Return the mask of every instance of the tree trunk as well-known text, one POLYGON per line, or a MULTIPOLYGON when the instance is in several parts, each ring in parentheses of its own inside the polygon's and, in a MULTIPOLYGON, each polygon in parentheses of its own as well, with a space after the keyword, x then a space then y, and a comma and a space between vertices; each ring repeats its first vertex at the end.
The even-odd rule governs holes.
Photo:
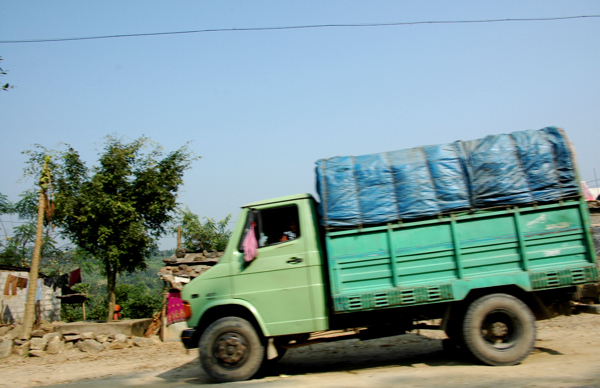
POLYGON ((115 291, 116 285, 117 275, 116 271, 112 269, 110 264, 107 264, 107 292, 109 297, 109 301, 108 312, 106 322, 113 322, 113 316, 115 308, 116 301, 115 300, 115 291))
POLYGON ((35 315, 35 298, 37 287, 38 274, 41 249, 43 238, 43 221, 45 209, 45 197, 44 188, 41 188, 38 206, 38 212, 36 233, 36 237, 31 265, 29 275, 29 284, 25 309, 23 328, 21 338, 25 339, 29 339, 33 327, 35 315))

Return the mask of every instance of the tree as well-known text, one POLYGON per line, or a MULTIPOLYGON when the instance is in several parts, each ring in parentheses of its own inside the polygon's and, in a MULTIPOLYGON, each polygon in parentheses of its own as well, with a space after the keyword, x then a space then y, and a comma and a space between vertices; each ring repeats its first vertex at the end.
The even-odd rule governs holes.
POLYGON ((27 293, 27 297, 23 321, 23 329, 22 338, 26 339, 30 339, 30 334, 33 328, 35 316, 35 302, 36 288, 39 271, 39 265, 43 240, 44 216, 47 209, 47 195, 50 185, 50 171, 48 165, 50 157, 46 155, 39 181, 40 190, 37 210, 36 230, 36 234, 29 275, 29 287, 27 293))
MULTIPOLYGON (((5 83, 4 85, 0 84, 0 89, 3 90, 7 90, 14 87, 15 86, 8 84, 10 83, 5 83)), ((0 75, 4 76, 5 75, 8 73, 5 71, 0 67, 0 75)), ((0 61, 4 60, 2 59, 4 58, 0 57, 0 61)))
POLYGON ((191 210, 187 207, 178 210, 178 222, 181 227, 181 232, 184 242, 184 248, 191 252, 200 252, 204 250, 210 251, 214 250, 223 251, 227 244, 232 231, 227 230, 227 226, 231 218, 231 214, 221 221, 216 221, 208 217, 204 217, 206 221, 203 225, 198 216, 190 211, 191 210))
MULTIPOLYGON (((14 227, 8 228, 2 221, 2 232, 4 236, 0 241, 0 264, 12 266, 29 267, 31 264, 35 240, 39 191, 29 190, 20 195, 20 200, 15 203, 10 202, 5 195, 0 194, 0 214, 17 215, 19 220, 14 227)), ((77 258, 78 251, 74 251, 68 243, 57 241, 57 233, 52 227, 48 219, 46 219, 46 229, 44 234, 41 248, 40 271, 50 276, 54 276, 66 271, 73 266, 77 258)))
MULTIPOLYGON (((68 146, 66 151, 56 152, 55 162, 52 166, 55 210, 54 220, 61 229, 62 234, 100 263, 107 280, 106 287, 109 299, 107 321, 111 321, 115 303, 115 291, 117 284, 117 275, 145 268, 147 258, 156 246, 156 241, 165 231, 165 225, 173 218, 173 212, 177 205, 176 194, 182 182, 184 172, 196 158, 189 150, 187 145, 164 156, 159 148, 144 136, 127 144, 116 137, 108 137, 97 166, 88 168, 74 149, 68 146)), ((32 162, 48 151, 43 148, 42 152, 29 152, 32 162)))

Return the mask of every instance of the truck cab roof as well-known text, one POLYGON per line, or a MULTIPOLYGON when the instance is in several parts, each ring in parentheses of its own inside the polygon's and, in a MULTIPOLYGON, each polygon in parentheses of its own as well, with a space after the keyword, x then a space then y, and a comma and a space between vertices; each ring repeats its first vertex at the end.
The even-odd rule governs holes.
POLYGON ((286 196, 278 197, 274 198, 250 203, 241 207, 244 208, 249 208, 281 202, 286 202, 295 200, 306 199, 310 199, 315 200, 311 194, 307 193, 301 193, 303 194, 298 194, 286 196))

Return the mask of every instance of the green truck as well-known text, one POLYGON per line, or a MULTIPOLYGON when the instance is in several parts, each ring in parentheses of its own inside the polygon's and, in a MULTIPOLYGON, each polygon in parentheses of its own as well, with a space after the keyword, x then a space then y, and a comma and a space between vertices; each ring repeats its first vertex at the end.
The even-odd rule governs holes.
POLYGON ((323 200, 319 203, 309 194, 294 195, 251 203, 243 207, 224 254, 217 264, 185 286, 181 295, 187 310, 189 329, 182 332, 182 341, 187 348, 199 348, 201 364, 210 377, 218 381, 235 381, 251 378, 263 365, 280 359, 287 349, 320 342, 351 338, 369 339, 402 334, 424 326, 423 321, 437 319, 440 324, 431 328, 444 330, 449 338, 443 343, 449 350, 466 351, 487 365, 512 365, 520 362, 532 351, 536 335, 535 321, 569 313, 577 286, 598 282, 598 272, 591 233, 588 209, 580 195, 564 195, 557 199, 463 209, 425 216, 405 217, 391 222, 334 226, 325 219, 333 213, 324 208, 327 195, 323 193, 324 180, 319 189, 323 200), (255 235, 257 250, 249 255, 248 234, 255 235))

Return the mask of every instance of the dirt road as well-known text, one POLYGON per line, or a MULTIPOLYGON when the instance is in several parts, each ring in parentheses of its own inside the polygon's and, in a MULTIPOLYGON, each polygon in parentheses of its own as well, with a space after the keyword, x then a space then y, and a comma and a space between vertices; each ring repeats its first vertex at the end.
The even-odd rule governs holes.
MULTIPOLYGON (((349 340, 291 350, 273 369, 250 381, 217 385, 223 387, 375 387, 581 387, 600 386, 600 315, 577 315, 538 322, 538 338, 534 352, 522 364, 509 367, 492 367, 475 364, 471 359, 442 351, 441 340, 446 337, 443 332, 429 331, 382 339, 366 341, 349 340)), ((187 354, 179 343, 166 343, 145 348, 135 348, 101 353, 91 356, 83 354, 61 354, 41 359, 21 359, 14 355, 0 364, 0 387, 32 387, 59 384, 64 387, 185 387, 215 384, 199 369, 196 351, 187 354)))

